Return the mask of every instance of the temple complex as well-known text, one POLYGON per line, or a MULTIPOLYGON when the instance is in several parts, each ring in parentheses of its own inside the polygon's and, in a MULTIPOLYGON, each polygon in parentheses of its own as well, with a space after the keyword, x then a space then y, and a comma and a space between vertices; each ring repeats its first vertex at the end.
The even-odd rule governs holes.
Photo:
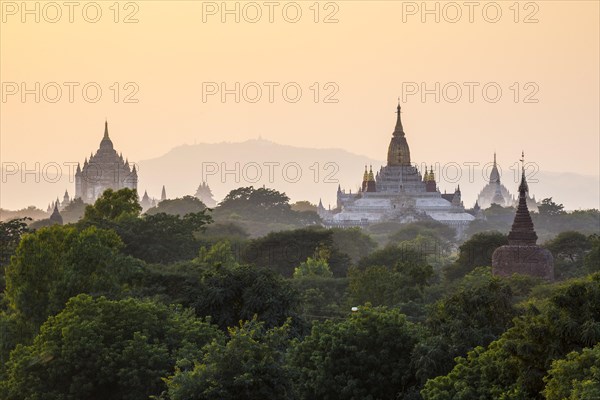
POLYGON ((459 236, 475 217, 466 213, 461 198, 460 186, 451 194, 442 194, 438 189, 433 168, 424 170, 424 175, 411 161, 410 150, 401 120, 401 108, 398 104, 396 125, 388 148, 387 163, 374 173, 372 166, 364 170, 361 187, 357 193, 347 192, 338 185, 337 198, 337 207, 333 210, 325 210, 321 204, 317 209, 326 226, 344 227, 349 226, 365 226, 376 223, 391 221, 406 223, 421 220, 433 220, 455 227, 459 236))
POLYGON ((78 164, 75 176, 76 185, 74 198, 81 198, 84 203, 94 203, 102 194, 107 189, 119 190, 125 188, 137 190, 137 183, 138 179, 137 174, 136 167, 131 168, 128 160, 124 159, 122 154, 117 154, 109 137, 107 121, 105 124, 104 135, 99 147, 95 154, 91 154, 89 160, 86 158, 82 167, 78 164))

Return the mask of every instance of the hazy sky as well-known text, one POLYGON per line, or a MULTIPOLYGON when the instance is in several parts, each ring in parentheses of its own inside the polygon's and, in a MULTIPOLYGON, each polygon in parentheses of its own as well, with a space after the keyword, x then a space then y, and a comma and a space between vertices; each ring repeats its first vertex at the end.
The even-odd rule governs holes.
MULTIPOLYGON (((115 2, 80 2, 71 9, 63 3, 26 2, 30 15, 24 11, 22 2, 1 1, 0 52, 0 77, 2 82, 0 155, 3 162, 36 163, 81 161, 98 147, 106 116, 114 144, 131 162, 157 157, 181 143, 239 141, 260 136, 275 142, 308 147, 336 147, 384 160, 394 123, 396 98, 403 97, 403 119, 413 159, 418 162, 489 162, 495 149, 504 161, 517 160, 522 149, 543 170, 597 175, 600 168, 599 86, 599 1, 474 2, 426 2, 393 1, 281 2, 227 2, 227 15, 222 2, 158 1, 115 2), (221 98, 223 87, 231 92, 221 98), (22 97, 24 88, 33 92, 22 97), (97 87, 103 91, 95 100, 97 87)), ((2 201, 14 201, 20 195, 2 193, 2 201)), ((26 198, 22 205, 39 202, 26 198)))

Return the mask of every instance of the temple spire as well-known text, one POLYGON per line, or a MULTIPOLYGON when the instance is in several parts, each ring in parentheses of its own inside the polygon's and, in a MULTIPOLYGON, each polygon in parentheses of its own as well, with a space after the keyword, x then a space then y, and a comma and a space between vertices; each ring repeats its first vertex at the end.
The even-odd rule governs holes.
POLYGON ((50 217, 49 218, 52 223, 61 225, 63 224, 63 220, 58 208, 58 197, 57 200, 54 204, 54 208, 52 213, 50 217))
POLYGON ((103 138, 105 139, 109 139, 108 128, 107 120, 105 118, 105 125, 104 136, 103 138))
POLYGON ((525 194, 527 194, 529 190, 528 189, 528 185, 526 181, 525 172, 525 164, 524 151, 522 151, 522 156, 520 160, 520 161, 522 164, 522 176, 521 183, 519 187, 519 192, 521 192, 521 190, 524 190, 525 194))
POLYGON ((404 133, 401 118, 401 112, 400 99, 398 99, 397 112, 397 120, 394 132, 393 133, 394 136, 404 136, 404 133))
POLYGON ((496 152, 494 152, 494 158, 492 170, 490 174, 489 182, 491 183, 500 184, 500 174, 497 165, 496 152))
POLYGON ((372 169, 372 165, 370 165, 368 177, 368 181, 373 182, 371 181, 375 181, 374 175, 372 169))
POLYGON ((519 201, 514 221, 511 230, 508 235, 509 245, 535 245, 537 240, 537 236, 527 205, 527 196, 528 186, 526 181, 524 164, 525 166, 524 151, 520 160, 522 164, 522 178, 519 187, 519 201))

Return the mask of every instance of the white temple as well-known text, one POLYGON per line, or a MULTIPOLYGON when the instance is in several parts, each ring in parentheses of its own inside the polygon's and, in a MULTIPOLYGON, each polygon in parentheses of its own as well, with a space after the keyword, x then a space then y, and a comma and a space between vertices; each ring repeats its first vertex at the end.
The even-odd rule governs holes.
POLYGON ((318 212, 326 226, 339 227, 361 226, 390 221, 405 223, 423 220, 434 220, 453 227, 457 230, 457 235, 461 235, 470 222, 476 218, 472 214, 466 213, 461 198, 460 186, 451 194, 443 194, 438 190, 433 169, 428 172, 426 167, 423 175, 416 166, 411 164, 410 151, 401 120, 400 105, 398 105, 396 126, 388 150, 387 165, 380 168, 374 176, 372 169, 364 171, 362 186, 357 193, 347 192, 338 186, 337 197, 337 209, 326 211, 320 202, 318 212))

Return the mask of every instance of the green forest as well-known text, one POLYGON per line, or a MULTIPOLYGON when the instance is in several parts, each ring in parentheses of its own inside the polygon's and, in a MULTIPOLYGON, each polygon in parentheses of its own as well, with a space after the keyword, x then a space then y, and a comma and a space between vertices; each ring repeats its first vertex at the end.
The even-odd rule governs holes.
POLYGON ((135 190, 106 191, 92 206, 74 200, 63 212, 64 225, 22 217, 0 222, 0 399, 13 400, 251 400, 278 399, 303 400, 327 399, 484 400, 600 400, 600 211, 592 210, 568 212, 552 199, 544 199, 532 216, 541 246, 553 253, 556 282, 548 282, 525 275, 493 276, 491 266, 492 252, 506 243, 515 210, 494 205, 485 211, 486 219, 473 221, 465 237, 457 238, 453 229, 432 220, 404 224, 388 222, 363 228, 325 228, 310 202, 290 203, 288 196, 273 189, 244 187, 232 191, 212 210, 193 197, 165 200, 143 213, 135 190))

